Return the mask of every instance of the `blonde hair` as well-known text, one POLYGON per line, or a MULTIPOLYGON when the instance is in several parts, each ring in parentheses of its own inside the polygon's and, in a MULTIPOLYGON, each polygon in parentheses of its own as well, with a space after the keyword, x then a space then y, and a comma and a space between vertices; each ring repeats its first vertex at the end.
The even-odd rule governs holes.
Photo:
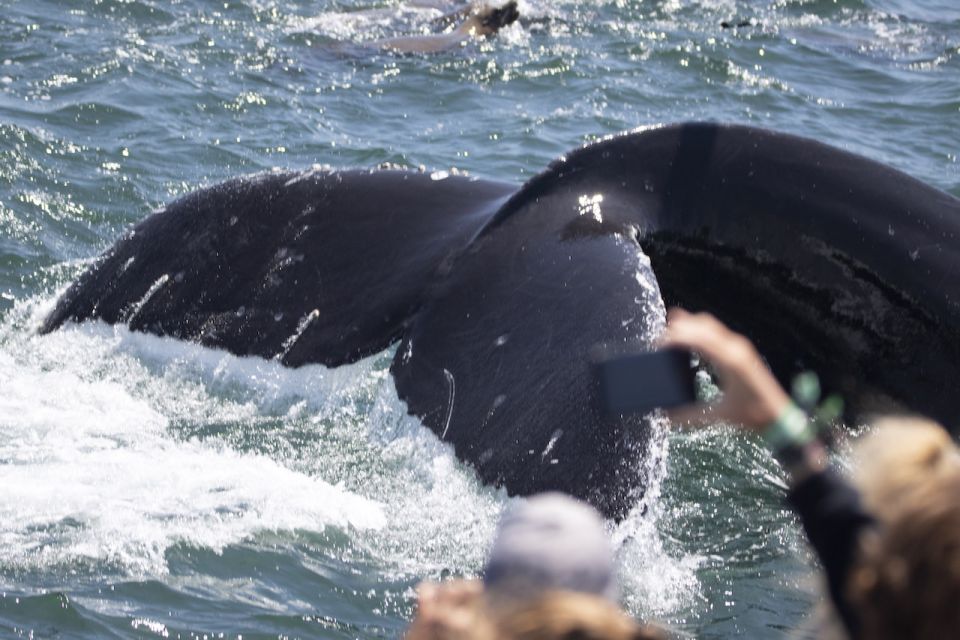
POLYGON ((888 417, 876 421, 874 431, 857 443, 854 452, 854 480, 869 511, 882 521, 895 517, 901 506, 909 500, 912 492, 927 485, 933 480, 960 469, 960 453, 946 430, 940 425, 927 419, 916 417, 888 417))
POLYGON ((954 637, 960 628, 960 470, 955 467, 939 472, 911 490, 907 501, 886 510, 881 530, 863 540, 861 555, 847 585, 848 597, 858 612, 862 628, 861 637, 873 640, 892 640, 896 638, 935 639, 954 637))
POLYGON ((420 583, 418 612, 405 635, 405 640, 666 640, 666 635, 658 628, 639 624, 606 598, 581 592, 565 591, 548 591, 517 598, 485 589, 479 580, 454 580, 443 583, 420 583))
POLYGON ((496 637, 500 640, 661 640, 667 637, 659 628, 640 624, 607 599, 594 595, 568 591, 552 591, 519 606, 498 608, 494 610, 496 637))

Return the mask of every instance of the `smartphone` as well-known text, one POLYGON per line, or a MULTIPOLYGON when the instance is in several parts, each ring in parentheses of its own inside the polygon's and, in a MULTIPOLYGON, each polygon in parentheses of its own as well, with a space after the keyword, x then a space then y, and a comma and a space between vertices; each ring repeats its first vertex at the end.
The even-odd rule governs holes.
POLYGON ((694 370, 691 363, 691 353, 686 349, 672 348, 642 353, 625 353, 613 354, 601 348, 594 352, 593 370, 597 385, 599 402, 602 409, 610 414, 647 413, 657 408, 668 408, 690 404, 696 401, 694 370))

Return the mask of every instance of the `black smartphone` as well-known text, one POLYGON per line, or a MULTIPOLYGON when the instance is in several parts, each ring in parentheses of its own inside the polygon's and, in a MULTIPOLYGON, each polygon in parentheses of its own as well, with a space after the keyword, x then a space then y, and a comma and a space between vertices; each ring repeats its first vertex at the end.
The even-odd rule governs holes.
POLYGON ((668 408, 690 404, 696 401, 694 371, 691 362, 691 353, 686 349, 670 348, 644 353, 626 353, 612 354, 603 348, 594 351, 593 369, 598 391, 598 399, 602 409, 610 414, 647 413, 657 408, 668 408))

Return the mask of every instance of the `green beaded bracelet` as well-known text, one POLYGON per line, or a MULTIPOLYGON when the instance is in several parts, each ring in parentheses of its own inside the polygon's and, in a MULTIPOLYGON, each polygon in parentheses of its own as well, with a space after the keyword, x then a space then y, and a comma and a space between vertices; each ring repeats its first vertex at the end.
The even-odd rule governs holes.
POLYGON ((817 432, 806 413, 792 401, 783 411, 780 416, 767 427, 764 432, 764 439, 768 446, 775 454, 786 449, 803 447, 817 438, 817 432))

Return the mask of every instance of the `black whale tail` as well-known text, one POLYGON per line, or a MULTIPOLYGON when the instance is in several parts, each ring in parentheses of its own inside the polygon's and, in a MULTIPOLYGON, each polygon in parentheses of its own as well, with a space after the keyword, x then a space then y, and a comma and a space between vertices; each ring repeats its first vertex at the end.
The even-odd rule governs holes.
POLYGON ((842 391, 857 412, 896 405, 924 412, 955 428, 960 424, 960 396, 948 390, 960 379, 960 281, 954 275, 960 259, 960 201, 883 165, 806 139, 745 127, 692 123, 631 133, 574 151, 522 187, 456 176, 397 171, 358 171, 269 174, 229 182, 188 195, 137 225, 68 290, 41 329, 49 332, 68 320, 98 319, 249 355, 276 358, 289 365, 348 363, 400 341, 391 370, 400 396, 411 411, 477 469, 481 479, 522 495, 554 488, 590 501, 612 517, 624 516, 644 487, 650 423, 641 418, 600 416, 589 397, 588 351, 596 343, 652 343, 663 323, 664 302, 708 310, 755 340, 782 382, 804 367, 819 371, 828 388, 842 391))

